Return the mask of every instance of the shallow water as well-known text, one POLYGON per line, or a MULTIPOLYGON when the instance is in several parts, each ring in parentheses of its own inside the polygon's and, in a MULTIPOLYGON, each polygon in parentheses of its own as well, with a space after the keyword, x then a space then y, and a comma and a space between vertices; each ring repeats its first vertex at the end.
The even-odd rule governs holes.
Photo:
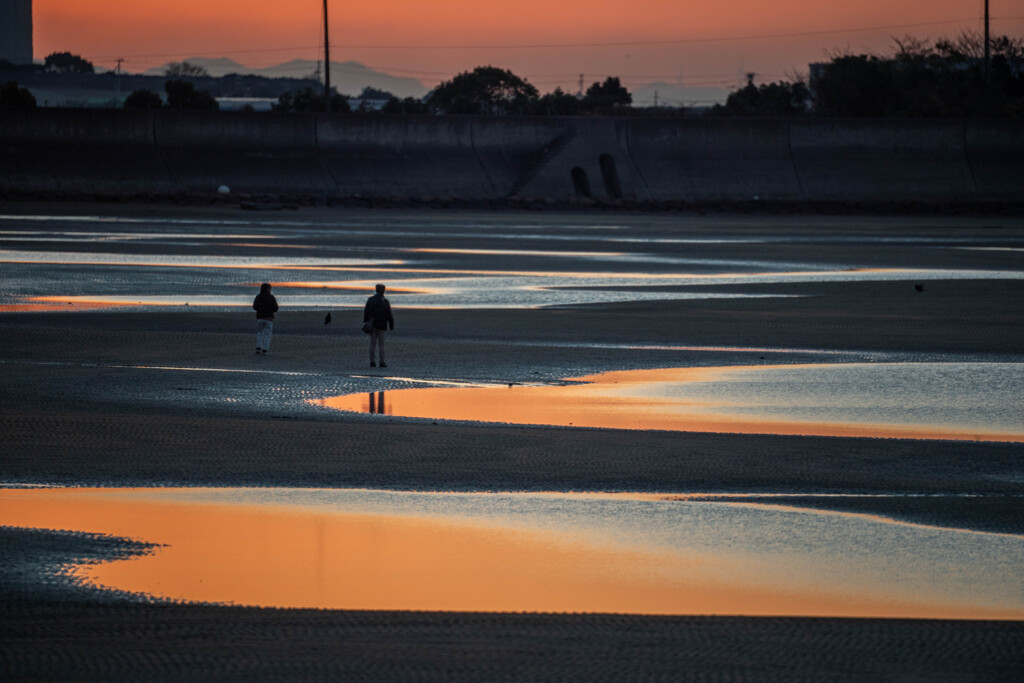
POLYGON ((743 221, 656 220, 642 217, 579 223, 565 216, 527 219, 445 219, 441 213, 414 221, 397 214, 382 214, 375 221, 338 213, 333 220, 233 218, 187 219, 98 216, 0 215, 0 260, 6 276, 0 291, 0 312, 126 308, 163 311, 171 307, 248 308, 259 282, 271 281, 290 308, 338 309, 360 307, 377 281, 387 280, 395 305, 405 308, 524 308, 638 301, 778 296, 758 289, 766 284, 821 282, 1023 279, 1024 270, 1012 254, 1024 247, 1017 236, 984 229, 952 235, 940 229, 905 237, 861 230, 853 237, 841 227, 815 232, 781 219, 752 235, 743 221), (867 248, 875 244, 908 260, 874 254, 867 248), (907 267, 907 262, 923 260, 927 265, 907 267))
MULTIPOLYGON (((0 490, 0 524, 92 531, 166 544, 144 558, 77 567, 74 574, 98 584, 167 598, 266 605, 387 609, 589 611, 683 614, 763 614, 1024 619, 1021 537, 922 527, 868 517, 766 506, 637 496, 409 493, 300 490, 7 490, 0 490)), ((929 227, 930 219, 886 225, 884 219, 734 219, 602 217, 593 221, 561 215, 518 218, 384 212, 360 219, 347 212, 321 212, 318 217, 207 219, 29 216, 0 216, 0 311, 131 309, 158 312, 185 306, 247 312, 259 282, 271 281, 286 308, 332 310, 362 306, 375 281, 386 281, 397 308, 511 308, 780 295, 776 285, 807 282, 885 281, 924 285, 928 297, 934 280, 1024 279, 1021 231, 962 220, 929 227)), ((970 439, 1022 440, 1020 364, 964 363, 954 362, 715 368, 676 377, 579 378, 569 385, 374 391, 372 412, 406 415, 405 398, 435 396, 422 417, 650 429, 685 429, 970 439), (520 394, 543 413, 529 420, 509 412, 520 394), (604 413, 566 417, 559 402, 604 408, 604 413), (482 414, 484 392, 495 397, 494 413, 482 414), (453 413, 460 402, 476 412, 453 413)), ((180 359, 153 364, 156 372, 276 373, 267 368, 192 367, 180 359)), ((720 348, 725 351, 821 358, 835 350, 720 348)), ((637 350, 711 350, 679 340, 677 346, 629 345, 637 350)), ((370 394, 358 394, 349 410, 371 410, 370 394)), ((413 380, 374 376, 366 381, 407 385, 413 380)), ((295 391, 296 402, 340 388, 317 392, 295 391)), ((571 342, 585 355, 592 339, 571 342)), ((857 359, 901 354, 855 353, 857 359)))
POLYGON ((235 489, 0 489, 0 524, 104 533, 163 545, 146 556, 73 568, 73 575, 98 586, 180 600, 272 606, 396 610, 607 612, 659 614, 854 616, 1024 619, 1024 537, 933 528, 872 517, 760 505, 680 500, 661 495, 415 493, 359 490, 235 489))
POLYGON ((1024 442, 1024 418, 1018 398, 1024 394, 1024 363, 920 363, 845 363, 619 371, 577 378, 567 385, 487 385, 405 389, 331 397, 313 402, 332 409, 409 417, 505 423, 682 431, 953 439, 1024 442))

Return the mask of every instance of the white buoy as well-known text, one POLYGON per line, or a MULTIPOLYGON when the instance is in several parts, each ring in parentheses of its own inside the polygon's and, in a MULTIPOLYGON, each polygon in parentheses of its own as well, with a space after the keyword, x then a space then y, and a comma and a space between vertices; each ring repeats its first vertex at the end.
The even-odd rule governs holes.
POLYGON ((222 185, 218 187, 218 193, 223 195, 224 194, 230 194, 230 189, 227 185, 222 185))

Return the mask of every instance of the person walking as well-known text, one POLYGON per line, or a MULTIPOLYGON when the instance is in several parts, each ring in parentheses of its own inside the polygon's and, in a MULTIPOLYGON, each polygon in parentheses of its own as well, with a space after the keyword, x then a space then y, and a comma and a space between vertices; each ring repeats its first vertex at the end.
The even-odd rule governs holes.
POLYGON ((377 350, 380 368, 388 367, 385 361, 385 341, 387 330, 394 330, 394 321, 389 300, 384 297, 385 285, 377 284, 375 288, 376 292, 373 296, 369 297, 364 308, 363 323, 371 323, 369 352, 370 358, 370 367, 377 367, 375 360, 375 346, 377 350))
POLYGON ((262 283, 259 294, 254 299, 252 307, 256 310, 257 323, 256 354, 266 354, 269 350, 275 314, 279 309, 276 298, 271 293, 271 285, 267 283, 262 283))

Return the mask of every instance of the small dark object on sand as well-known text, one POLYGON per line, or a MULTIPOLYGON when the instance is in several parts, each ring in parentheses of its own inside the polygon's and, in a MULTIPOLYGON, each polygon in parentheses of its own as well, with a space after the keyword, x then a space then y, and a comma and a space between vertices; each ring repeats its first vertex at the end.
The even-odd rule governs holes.
POLYGON ((331 314, 332 313, 328 312, 324 320, 324 324, 327 325, 331 323, 331 314))
POLYGON ((916 291, 919 292, 923 292, 925 288, 923 283, 918 283, 914 285, 916 291))

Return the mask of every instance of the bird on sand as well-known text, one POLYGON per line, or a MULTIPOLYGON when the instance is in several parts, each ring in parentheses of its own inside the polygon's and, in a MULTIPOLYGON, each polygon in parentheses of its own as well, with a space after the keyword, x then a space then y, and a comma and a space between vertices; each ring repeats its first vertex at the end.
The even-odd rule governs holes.
POLYGON ((331 323, 331 314, 329 311, 326 316, 324 320, 324 324, 327 325, 331 323))
POLYGON ((923 283, 918 283, 914 285, 916 291, 919 292, 923 292, 925 288, 923 283))

